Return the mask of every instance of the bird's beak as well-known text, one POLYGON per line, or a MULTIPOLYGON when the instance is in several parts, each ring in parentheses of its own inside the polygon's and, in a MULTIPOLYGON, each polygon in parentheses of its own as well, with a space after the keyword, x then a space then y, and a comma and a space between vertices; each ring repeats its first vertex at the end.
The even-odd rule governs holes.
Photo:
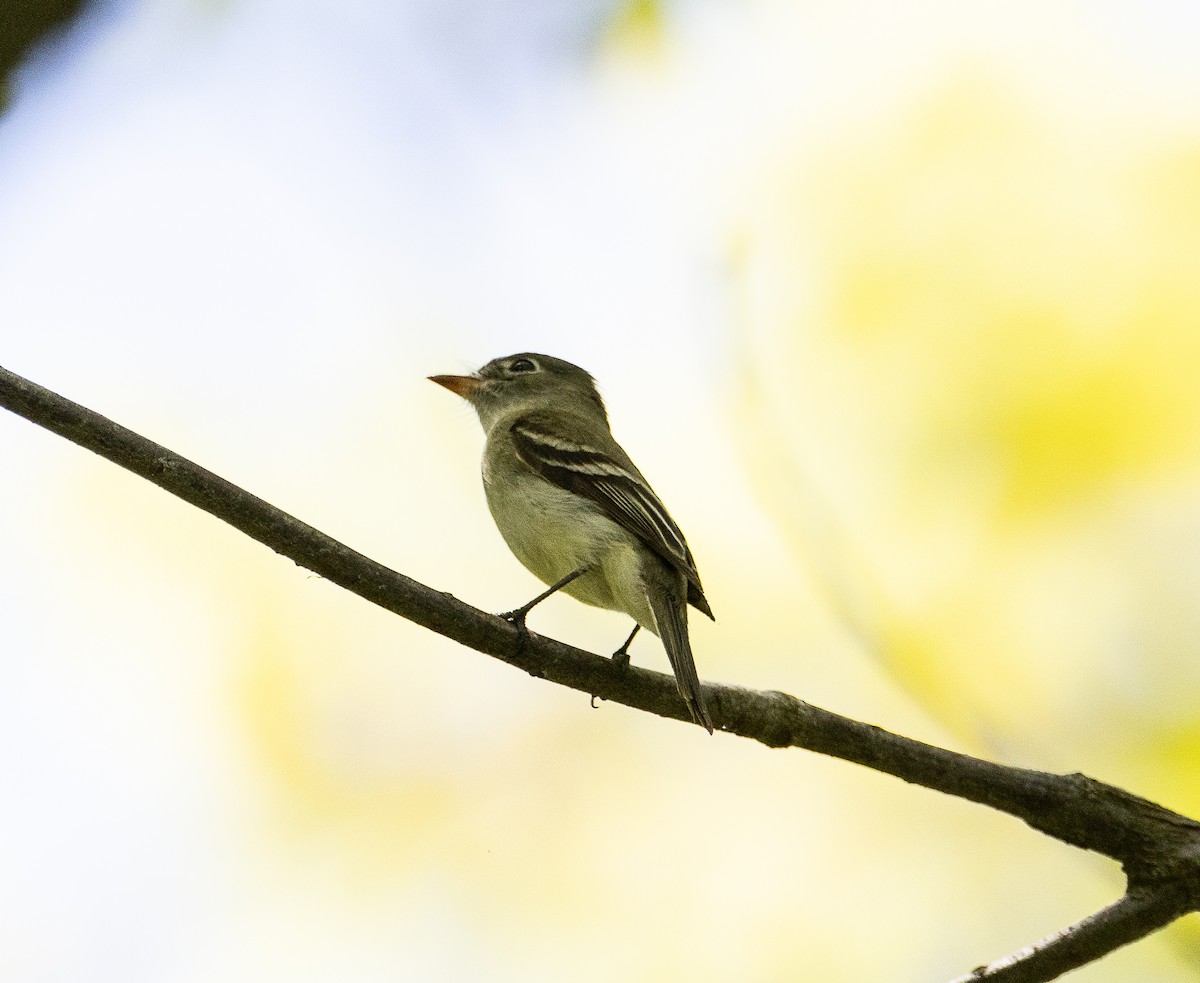
POLYGON ((473 376, 445 375, 435 375, 427 378, 465 399, 469 399, 474 392, 481 384, 481 380, 473 376))

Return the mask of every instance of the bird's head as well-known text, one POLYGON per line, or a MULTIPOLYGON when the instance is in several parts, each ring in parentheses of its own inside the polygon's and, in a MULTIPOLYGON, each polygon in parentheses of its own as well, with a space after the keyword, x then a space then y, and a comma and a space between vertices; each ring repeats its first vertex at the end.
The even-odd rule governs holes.
POLYGON ((574 405, 582 398, 592 402, 606 419, 604 406, 591 375, 576 365, 550 356, 534 353, 520 353, 492 360, 472 375, 437 375, 428 378, 472 403, 486 429, 499 417, 519 408, 553 410, 564 405, 574 405))

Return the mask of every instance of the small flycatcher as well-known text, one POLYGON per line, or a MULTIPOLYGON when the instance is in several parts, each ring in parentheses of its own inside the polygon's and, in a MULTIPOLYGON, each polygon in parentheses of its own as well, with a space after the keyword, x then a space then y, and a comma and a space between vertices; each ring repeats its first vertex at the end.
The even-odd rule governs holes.
POLYGON ((486 498, 495 523, 515 556, 550 589, 507 616, 522 628, 527 612, 559 588, 587 604, 626 613, 636 622, 633 632, 613 657, 628 660, 627 648, 640 626, 661 637, 682 697, 696 722, 713 732, 690 646, 687 618, 688 602, 712 619, 692 554, 681 531, 645 479, 612 435, 606 411, 592 376, 569 362, 539 354, 522 353, 492 360, 472 376, 440 375, 429 378, 472 403, 487 434, 482 466, 486 498))

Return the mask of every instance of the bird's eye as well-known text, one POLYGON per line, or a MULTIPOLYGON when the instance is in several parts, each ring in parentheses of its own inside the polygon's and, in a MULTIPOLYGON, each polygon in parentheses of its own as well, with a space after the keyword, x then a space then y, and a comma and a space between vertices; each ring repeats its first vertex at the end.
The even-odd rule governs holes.
POLYGON ((516 360, 509 365, 509 371, 516 373, 525 373, 537 371, 537 365, 530 359, 523 358, 516 360))

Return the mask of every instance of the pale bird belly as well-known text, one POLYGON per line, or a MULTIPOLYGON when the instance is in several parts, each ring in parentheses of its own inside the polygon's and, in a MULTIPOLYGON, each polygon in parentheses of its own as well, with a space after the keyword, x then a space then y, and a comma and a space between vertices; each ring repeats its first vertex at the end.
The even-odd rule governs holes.
POLYGON ((586 500, 537 478, 506 483, 504 491, 485 481, 485 490, 490 510, 508 546, 523 565, 548 586, 583 566, 591 568, 589 572, 563 588, 564 592, 589 605, 627 613, 645 627, 653 627, 653 619, 643 591, 637 540, 586 500))

